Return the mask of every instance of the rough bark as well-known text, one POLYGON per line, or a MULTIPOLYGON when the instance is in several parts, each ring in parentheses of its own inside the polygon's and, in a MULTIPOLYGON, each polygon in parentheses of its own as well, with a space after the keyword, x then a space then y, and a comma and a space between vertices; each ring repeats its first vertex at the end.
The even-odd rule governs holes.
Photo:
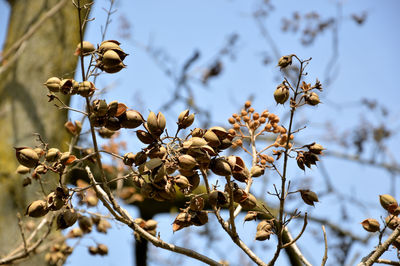
MULTIPOLYGON (((38 144, 31 133, 39 133, 51 146, 65 150, 68 136, 63 126, 67 119, 67 112, 58 110, 53 104, 47 102, 47 90, 43 85, 47 78, 54 76, 69 78, 74 76, 77 60, 73 53, 79 39, 79 30, 77 12, 70 1, 65 1, 66 3, 57 13, 46 20, 30 38, 23 42, 24 49, 13 63, 10 59, 15 55, 14 51, 2 62, 2 66, 9 64, 6 71, 0 74, 0 123, 1 127, 0 152, 0 256, 4 255, 21 243, 21 238, 18 230, 16 212, 23 214, 30 201, 43 197, 37 191, 37 183, 23 189, 22 184, 23 177, 14 173, 18 164, 13 147, 24 146, 34 146, 38 144)), ((19 39, 27 33, 33 24, 45 15, 47 11, 61 1, 57 0, 38 0, 32 1, 14 0, 9 2, 11 10, 6 39, 3 49, 3 54, 7 52, 19 39)), ((49 177, 44 177, 45 190, 49 191, 54 186, 49 177)), ((36 259, 35 262, 29 260, 29 265, 44 265, 43 261, 36 259)), ((66 97, 62 97, 65 102, 70 100, 66 97)), ((24 217, 25 222, 31 218, 24 217)))

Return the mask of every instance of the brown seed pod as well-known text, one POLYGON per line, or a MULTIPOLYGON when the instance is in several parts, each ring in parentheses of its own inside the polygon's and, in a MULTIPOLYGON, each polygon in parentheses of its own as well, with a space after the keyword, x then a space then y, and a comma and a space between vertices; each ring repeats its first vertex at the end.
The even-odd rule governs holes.
POLYGON ((30 168, 27 167, 22 165, 19 165, 16 170, 16 173, 23 175, 28 173, 30 172, 30 168))
POLYGON ((147 121, 147 127, 150 133, 155 136, 160 136, 163 132, 165 128, 166 124, 166 120, 164 115, 160 112, 156 115, 154 112, 150 112, 147 121))
POLYGON ((155 230, 157 226, 158 222, 154 220, 150 219, 151 220, 147 220, 145 223, 144 228, 146 231, 155 230))
POLYGON ((210 192, 208 199, 208 203, 212 206, 219 207, 224 205, 227 204, 228 200, 228 198, 226 194, 224 192, 216 190, 214 190, 210 192))
POLYGON ((75 55, 80 55, 82 50, 83 57, 88 55, 94 51, 95 51, 95 48, 93 44, 88 41, 83 41, 83 47, 81 50, 81 43, 79 42, 75 51, 75 55))
POLYGON ((151 134, 143 130, 137 130, 136 133, 137 137, 142 143, 146 144, 150 144, 154 142, 155 140, 151 134))
POLYGON ((96 115, 97 116, 101 117, 106 115, 108 111, 108 106, 105 100, 101 100, 97 99, 92 102, 92 107, 93 111, 96 115))
POLYGON ((258 165, 256 165, 251 168, 250 173, 251 177, 258 177, 263 175, 265 170, 265 168, 258 165))
POLYGON ((178 162, 179 167, 180 167, 186 170, 191 170, 197 166, 197 163, 195 158, 194 158, 190 155, 185 154, 180 156, 179 155, 178 162))
POLYGON ((135 154, 134 154, 131 152, 127 153, 123 156, 123 163, 128 166, 132 166, 135 161, 135 154))
POLYGON ((195 212, 200 211, 204 208, 204 199, 201 197, 194 197, 196 198, 192 198, 190 202, 189 208, 190 210, 195 212))
POLYGON ((299 190, 299 191, 304 202, 308 205, 314 206, 314 202, 319 202, 317 194, 315 192, 308 190, 299 190))
POLYGON ((386 210, 392 205, 398 205, 398 204, 395 198, 392 196, 388 194, 382 194, 384 195, 380 195, 379 198, 381 206, 386 210))
POLYGON ((46 152, 46 156, 45 157, 47 162, 54 162, 58 160, 60 158, 61 154, 60 150, 56 148, 51 148, 46 152))
POLYGON ((84 216, 80 216, 78 219, 78 223, 80 228, 81 228, 84 233, 89 233, 92 231, 92 227, 93 223, 91 218, 84 216))
POLYGON ((111 224, 105 219, 100 219, 100 220, 96 225, 96 230, 101 233, 105 233, 106 234, 108 229, 111 228, 111 224))
POLYGON ((116 49, 120 48, 120 43, 118 41, 112 40, 106 40, 101 43, 98 50, 99 50, 99 52, 103 54, 107 51, 111 49, 116 49))
POLYGON ((50 210, 55 211, 60 209, 64 206, 65 202, 62 196, 61 195, 57 195, 57 193, 53 192, 51 192, 47 197, 47 208, 50 210))
POLYGON ((74 210, 69 208, 65 208, 65 209, 61 211, 57 217, 57 228, 60 229, 65 229, 73 225, 77 221, 78 217, 78 213, 74 210))
POLYGON ((221 145, 221 143, 217 135, 217 134, 210 130, 207 130, 204 135, 203 137, 207 142, 209 146, 213 147, 217 147, 221 145))
POLYGON ((261 241, 268 240, 270 239, 270 235, 274 233, 271 231, 267 231, 261 230, 263 231, 257 231, 256 233, 255 240, 261 241))
POLYGON ((130 128, 130 129, 138 127, 142 124, 144 119, 143 118, 141 114, 137 111, 133 110, 129 110, 119 117, 120 121, 121 119, 121 127, 126 128, 130 128))
POLYGON ((118 131, 121 127, 121 125, 119 119, 116 117, 108 117, 110 118, 106 119, 105 126, 104 124, 105 128, 106 128, 112 131, 118 131))
POLYGON ((292 58, 294 55, 293 54, 289 55, 283 56, 279 59, 277 67, 278 65, 280 68, 281 69, 285 68, 290 65, 292 64, 292 58))
POLYGON ((84 82, 80 82, 79 84, 77 93, 83 97, 87 97, 93 94, 95 90, 95 87, 93 83, 89 81, 82 81, 84 82))
POLYGON ((379 231, 380 227, 380 225, 378 221, 376 219, 368 218, 361 222, 362 225, 365 230, 369 232, 375 232, 379 231))
POLYGON ((27 207, 27 209, 25 215, 36 218, 41 217, 47 214, 49 210, 48 210, 47 206, 46 201, 42 200, 37 200, 33 202, 27 207))
POLYGON ((110 65, 104 65, 102 66, 102 70, 103 70, 107 73, 114 74, 112 73, 116 73, 120 71, 127 66, 121 62, 122 63, 116 64, 118 65, 114 65, 108 66, 110 65))
POLYGON ((103 138, 110 138, 117 132, 108 129, 104 127, 103 127, 99 129, 98 130, 99 135, 103 138))
POLYGON ((122 61, 119 55, 116 51, 112 50, 107 50, 103 55, 102 59, 102 63, 106 66, 110 67, 113 66, 120 64, 122 61))
POLYGON ((188 109, 180 113, 180 115, 178 117, 178 127, 182 129, 184 129, 192 125, 194 121, 195 117, 194 114, 190 114, 189 116, 189 111, 188 109))
POLYGON ((284 104, 289 98, 289 90, 287 86, 283 84, 280 84, 274 92, 274 98, 278 105, 279 104, 284 104))
POLYGON ((257 200, 253 194, 248 193, 246 199, 240 202, 239 202, 242 207, 246 210, 250 210, 257 206, 257 200))
POLYGON ((61 79, 60 79, 57 77, 52 77, 48 79, 44 84, 51 92, 59 92, 60 88, 61 79))
POLYGON ((212 159, 210 164, 210 168, 214 174, 221 176, 229 176, 232 174, 232 170, 230 165, 229 164, 226 159, 222 158, 215 158, 217 159, 212 159))
POLYGON ((390 215, 385 218, 385 222, 390 229, 393 230, 399 226, 400 224, 400 218, 394 215, 390 215))
POLYGON ((31 148, 27 147, 17 147, 19 148, 15 148, 16 152, 16 157, 19 163, 24 166, 30 168, 31 168, 35 167, 38 163, 39 161, 39 157, 37 153, 31 148))
POLYGON ((306 103, 313 106, 317 105, 321 102, 320 101, 318 94, 314 92, 311 92, 309 96, 305 98, 306 103))

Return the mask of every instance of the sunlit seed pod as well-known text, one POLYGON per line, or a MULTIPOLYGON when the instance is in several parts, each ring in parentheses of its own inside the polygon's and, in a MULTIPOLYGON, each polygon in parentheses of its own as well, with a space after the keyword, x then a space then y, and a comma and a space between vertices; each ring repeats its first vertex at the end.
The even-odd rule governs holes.
POLYGON ((38 164, 39 160, 39 156, 38 155, 32 148, 27 147, 23 147, 21 148, 15 148, 16 150, 16 157, 19 163, 24 166, 29 168, 33 168, 34 167, 38 164))
POLYGON ((192 137, 197 137, 201 138, 204 134, 204 130, 199 128, 194 128, 196 129, 193 129, 191 133, 192 137))
POLYGON ((236 119, 238 116, 239 118, 238 114, 234 113, 233 112, 232 117, 236 119))
POLYGON ((51 192, 47 197, 46 202, 47 200, 47 208, 50 210, 55 211, 60 209, 64 206, 65 202, 62 197, 58 196, 55 192, 51 192))
POLYGON ((379 222, 375 219, 371 218, 368 218, 361 222, 362 225, 365 230, 369 232, 375 232, 379 231, 380 227, 380 226, 379 222))
POLYGON ((103 65, 102 69, 107 73, 111 74, 116 73, 120 71, 127 66, 121 62, 119 64, 113 65, 103 65))
POLYGON ((236 136, 236 131, 233 129, 229 129, 228 132, 231 136, 236 136))
POLYGON ((98 254, 98 248, 94 246, 89 246, 88 248, 88 252, 92 255, 94 255, 98 254))
POLYGON ((175 177, 174 181, 177 186, 182 189, 186 189, 190 187, 190 183, 187 177, 186 177, 182 175, 179 175, 175 177))
POLYGON ((246 110, 241 110, 241 116, 246 116, 248 114, 246 110))
POLYGON ((232 142, 231 139, 226 138, 221 141, 221 145, 218 146, 218 149, 223 150, 228 148, 232 146, 232 142))
POLYGON ((270 239, 270 235, 274 233, 271 231, 267 231, 261 230, 263 231, 257 231, 256 233, 255 240, 260 241, 262 241, 270 239))
POLYGON ((251 101, 246 101, 244 105, 244 106, 246 109, 250 107, 251 105, 251 101))
POLYGON ((309 151, 315 154, 321 154, 323 150, 325 150, 323 146, 319 144, 316 143, 314 144, 309 147, 309 151))
POLYGON ((400 224, 400 218, 394 215, 390 215, 385 218, 385 222, 389 229, 393 230, 399 226, 400 224))
POLYGON ((250 173, 252 177, 258 177, 263 175, 265 170, 265 168, 257 165, 256 165, 251 168, 250 173))
POLYGON ((245 210, 250 210, 256 207, 257 203, 257 200, 253 194, 248 193, 247 198, 239 203, 245 210))
POLYGON ((235 124, 236 120, 232 117, 231 116, 228 120, 229 123, 231 124, 235 124))
POLYGON ((95 90, 94 84, 92 82, 88 81, 84 81, 79 83, 78 91, 79 92, 77 93, 83 97, 87 97, 93 94, 95 90))
POLYGON ((48 79, 44 84, 51 92, 59 92, 60 88, 61 79, 60 79, 57 77, 52 77, 48 79))
POLYGON ((306 103, 313 106, 317 105, 321 102, 320 101, 318 94, 314 92, 310 92, 312 93, 306 98, 306 103))
POLYGON ((180 167, 186 170, 191 170, 197 166, 197 162, 195 158, 194 158, 190 155, 185 154, 180 156, 179 155, 178 162, 179 167, 180 167))
POLYGON ((60 163, 64 164, 69 160, 71 155, 70 152, 63 152, 65 153, 61 153, 59 161, 60 161, 60 163))
POLYGON ((287 56, 283 56, 279 59, 278 64, 279 68, 280 66, 280 69, 286 68, 288 66, 292 64, 292 59, 293 55, 285 55, 287 56))
POLYGON ((50 148, 46 153, 45 160, 46 158, 46 161, 50 162, 54 162, 58 160, 60 158, 61 154, 60 150, 56 148, 50 148))
POLYGON ((98 116, 104 116, 106 115, 108 110, 108 106, 105 100, 101 100, 97 99, 98 100, 94 100, 92 104, 93 112, 98 116))
POLYGON ((273 223, 269 220, 263 220, 259 222, 256 228, 257 231, 270 231, 273 227, 273 223))
POLYGON ((245 123, 246 121, 246 123, 250 121, 250 117, 249 116, 245 116, 242 118, 245 123))
POLYGON ((92 230, 93 222, 91 221, 93 220, 88 217, 84 216, 80 216, 78 219, 78 223, 80 228, 81 228, 84 233, 90 233, 92 230))
POLYGON ((81 43, 78 43, 75 53, 75 55, 80 55, 81 51, 84 56, 88 55, 94 51, 95 51, 95 48, 93 44, 88 41, 83 41, 83 46, 81 46, 81 43), (80 48, 83 47, 82 49, 80 48))
POLYGON ((40 174, 45 174, 47 171, 47 167, 44 165, 40 164, 36 166, 34 170, 34 173, 37 174, 42 175, 40 174))
POLYGON ((41 217, 47 214, 49 210, 48 210, 46 201, 42 200, 38 200, 33 202, 27 207, 26 214, 28 216, 36 218, 41 217))
POLYGON ((102 58, 102 62, 104 65, 109 67, 117 65, 121 63, 122 61, 119 55, 116 51, 112 50, 108 50, 103 54, 102 58))
POLYGON ((16 173, 23 175, 28 173, 30 172, 30 168, 27 167, 23 165, 19 165, 16 170, 16 173))
POLYGON ((282 84, 281 85, 277 87, 277 88, 274 92, 274 98, 278 105, 279 104, 284 104, 289 98, 289 89, 285 86, 281 86, 282 84))
POLYGON ((135 154, 134 154, 131 152, 127 153, 123 156, 123 163, 128 166, 132 166, 135 160, 135 154))
POLYGON ((395 198, 392 196, 388 194, 382 194, 384 195, 380 195, 379 198, 381 206, 386 210, 392 205, 398 205, 398 204, 395 198))
POLYGON ((143 118, 141 114, 137 111, 133 110, 127 110, 120 118, 121 122, 121 126, 124 128, 130 128, 130 129, 138 127, 142 124, 144 119, 143 118))
POLYGON ((72 238, 78 238, 83 236, 83 231, 78 227, 72 229, 71 230, 67 235, 67 237, 72 238))
POLYGON ((111 117, 115 116, 117 112, 118 108, 118 101, 113 101, 108 104, 108 106, 107 115, 111 117))
POLYGON ((102 127, 99 129, 98 130, 99 135, 103 138, 111 138, 115 133, 115 131, 110 130, 104 127, 102 127))
POLYGON ((227 161, 228 160, 226 160, 222 158, 218 158, 211 160, 210 167, 210 168, 214 174, 221 176, 229 176, 232 174, 232 170, 231 167, 227 161))
POLYGON ((99 47, 99 52, 103 54, 107 51, 111 49, 113 49, 120 48, 119 44, 121 44, 117 41, 113 40, 106 40, 101 43, 99 47))
POLYGON ((240 129, 240 125, 237 123, 236 122, 233 126, 233 129, 237 131, 240 129))
POLYGON ((147 132, 143 130, 137 130, 136 133, 137 138, 143 143, 146 144, 150 144, 154 142, 155 140, 152 135, 147 132))
POLYGON ((213 131, 209 130, 207 130, 203 137, 207 142, 209 146, 214 147, 218 147, 221 143, 218 137, 213 131))

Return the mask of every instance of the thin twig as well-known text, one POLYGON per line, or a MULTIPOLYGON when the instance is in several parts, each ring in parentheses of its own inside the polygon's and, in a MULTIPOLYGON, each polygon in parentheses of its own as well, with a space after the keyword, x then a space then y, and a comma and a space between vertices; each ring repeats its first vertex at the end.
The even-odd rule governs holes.
POLYGON ((326 231, 324 225, 322 225, 322 229, 324 237, 324 245, 325 243, 324 255, 322 261, 321 266, 324 266, 325 265, 328 258, 328 247, 327 238, 326 231))

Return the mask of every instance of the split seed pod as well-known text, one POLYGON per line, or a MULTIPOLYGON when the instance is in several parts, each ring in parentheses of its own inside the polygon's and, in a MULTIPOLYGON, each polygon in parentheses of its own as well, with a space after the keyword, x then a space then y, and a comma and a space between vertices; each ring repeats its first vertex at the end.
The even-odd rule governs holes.
POLYGON ((59 92, 60 88, 60 86, 61 80, 57 77, 52 77, 48 79, 44 84, 51 92, 59 92))

